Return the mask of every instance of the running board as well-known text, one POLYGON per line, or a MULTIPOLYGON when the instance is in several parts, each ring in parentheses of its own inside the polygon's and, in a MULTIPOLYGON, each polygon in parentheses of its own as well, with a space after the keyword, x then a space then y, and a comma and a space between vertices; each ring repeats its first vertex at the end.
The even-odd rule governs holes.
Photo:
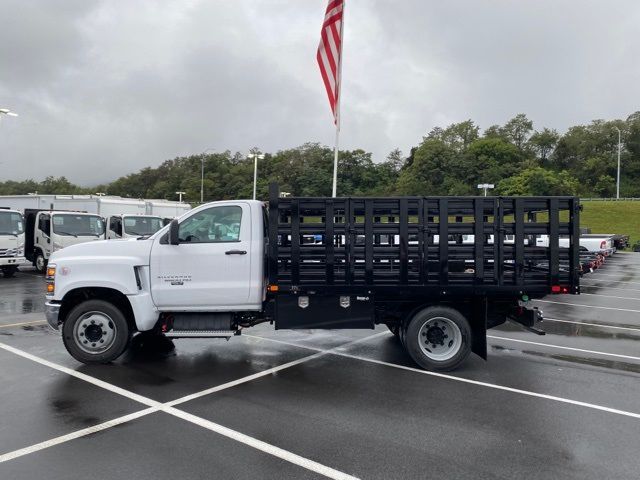
POLYGON ((174 330, 167 332, 164 335, 169 338, 229 338, 236 335, 240 335, 240 330, 184 330, 172 331, 174 330))

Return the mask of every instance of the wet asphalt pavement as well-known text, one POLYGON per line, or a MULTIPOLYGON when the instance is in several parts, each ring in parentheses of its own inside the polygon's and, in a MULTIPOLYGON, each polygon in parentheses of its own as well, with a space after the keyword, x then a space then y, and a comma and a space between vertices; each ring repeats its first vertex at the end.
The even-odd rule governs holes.
POLYGON ((136 345, 112 365, 87 366, 77 363, 66 352, 58 335, 43 323, 44 279, 33 272, 20 272, 14 279, 0 279, 0 479, 48 479, 319 478, 401 479, 408 478, 488 479, 501 478, 640 479, 640 254, 619 253, 582 281, 583 296, 550 296, 536 304, 544 311, 546 336, 537 336, 509 323, 490 331, 488 362, 472 355, 460 369, 444 376, 418 370, 386 328, 369 331, 274 331, 268 326, 258 326, 231 340, 175 340, 176 350, 168 356, 147 345, 136 345))

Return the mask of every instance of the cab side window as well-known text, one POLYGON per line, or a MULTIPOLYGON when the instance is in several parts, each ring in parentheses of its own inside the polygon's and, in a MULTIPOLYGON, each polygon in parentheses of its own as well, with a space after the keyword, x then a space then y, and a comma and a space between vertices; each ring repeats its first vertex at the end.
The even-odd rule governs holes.
POLYGON ((48 216, 43 215, 39 217, 38 226, 39 230, 43 231, 46 235, 50 235, 50 220, 48 216))
POLYGON ((240 241, 240 230, 242 215, 242 208, 238 206, 221 206, 206 209, 190 217, 180 224, 179 229, 179 238, 181 243, 212 243, 235 242, 240 241))
POLYGON ((111 217, 110 222, 109 229, 118 235, 122 235, 121 226, 121 221, 119 218, 115 217, 111 217))

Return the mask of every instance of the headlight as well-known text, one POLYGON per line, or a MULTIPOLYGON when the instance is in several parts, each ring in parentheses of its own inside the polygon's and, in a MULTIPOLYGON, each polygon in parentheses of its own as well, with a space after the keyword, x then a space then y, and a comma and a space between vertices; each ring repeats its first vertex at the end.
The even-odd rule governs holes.
POLYGON ((46 294, 51 297, 55 292, 55 284, 56 264, 48 264, 46 272, 46 294))
POLYGON ((16 252, 16 256, 23 256, 24 254, 24 246, 22 246, 18 248, 16 252))

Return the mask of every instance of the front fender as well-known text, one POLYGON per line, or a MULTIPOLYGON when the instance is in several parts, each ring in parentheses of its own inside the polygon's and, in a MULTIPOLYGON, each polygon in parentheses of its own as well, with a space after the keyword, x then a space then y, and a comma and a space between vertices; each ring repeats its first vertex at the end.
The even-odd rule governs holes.
POLYGON ((52 300, 61 301, 67 293, 78 288, 99 287, 116 290, 125 295, 134 295, 139 293, 134 267, 129 261, 120 261, 111 258, 109 263, 68 263, 63 260, 56 262, 55 291, 52 300))

